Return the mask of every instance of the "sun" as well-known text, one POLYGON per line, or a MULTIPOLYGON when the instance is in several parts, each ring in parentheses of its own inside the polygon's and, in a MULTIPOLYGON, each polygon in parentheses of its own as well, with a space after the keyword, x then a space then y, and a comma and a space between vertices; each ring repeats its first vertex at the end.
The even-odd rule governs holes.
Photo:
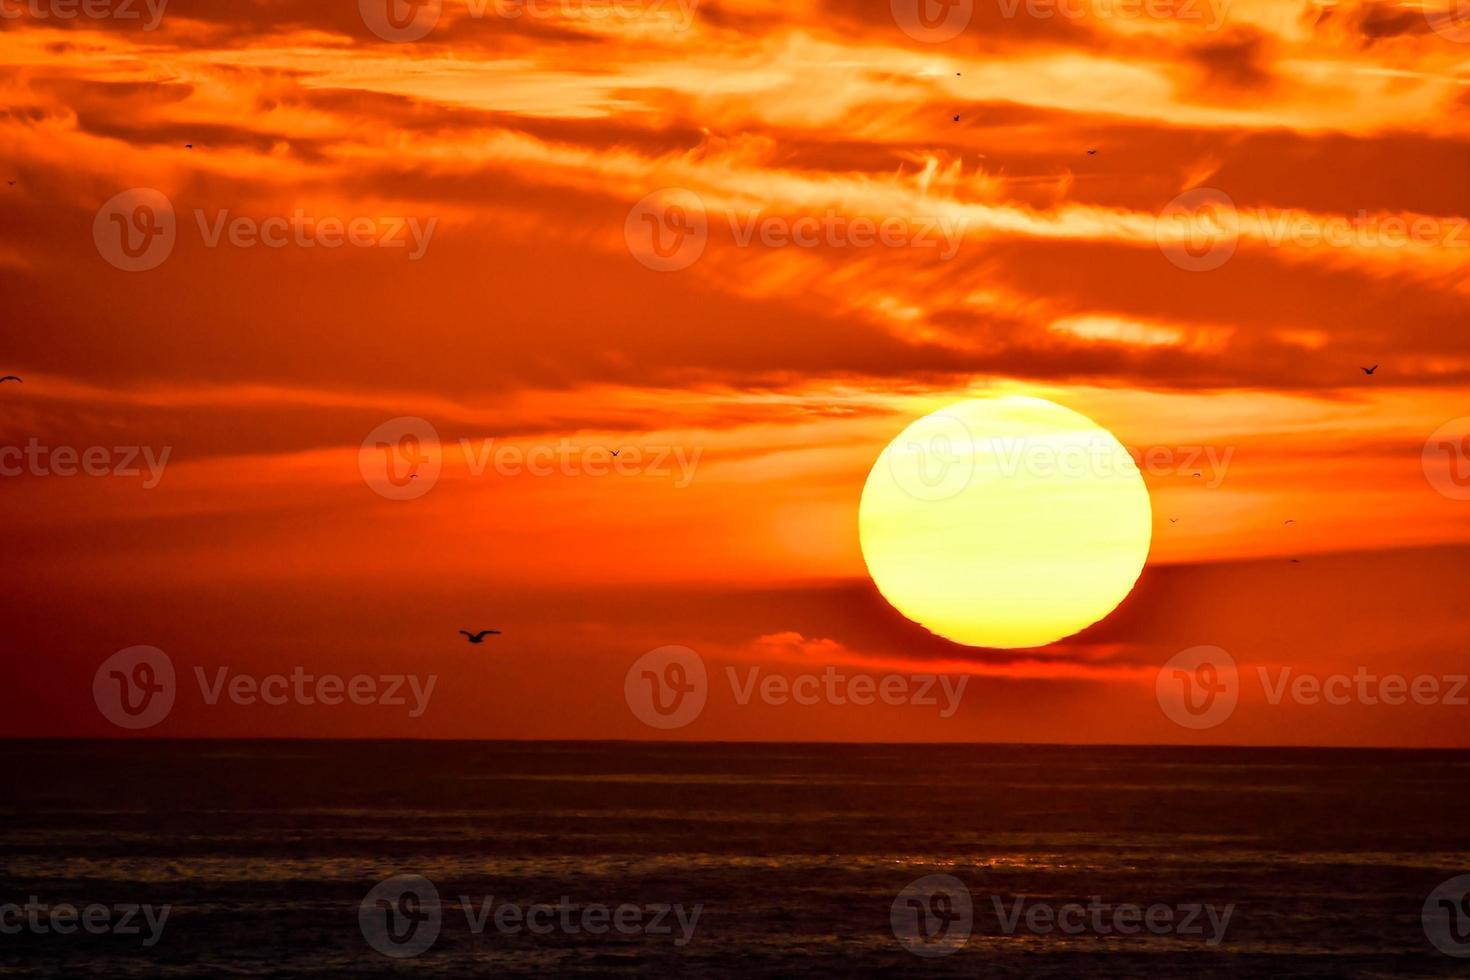
POLYGON ((904 616, 953 641, 996 649, 1037 647, 1068 636, 1107 616, 1132 589, 1147 559, 1152 535, 1152 508, 1142 476, 1128 451, 1111 433, 1080 413, 1043 399, 1011 396, 961 401, 915 421, 884 449, 868 474, 859 509, 859 541, 870 575, 882 595, 904 616))

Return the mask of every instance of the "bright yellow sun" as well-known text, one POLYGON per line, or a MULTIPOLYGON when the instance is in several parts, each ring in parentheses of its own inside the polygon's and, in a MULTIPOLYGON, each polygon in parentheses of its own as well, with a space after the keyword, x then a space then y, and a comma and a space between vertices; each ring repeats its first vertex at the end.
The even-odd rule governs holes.
POLYGON ((868 475, 859 510, 860 543, 866 564, 879 591, 900 613, 942 636, 969 645, 1002 648, 1036 647, 1070 635, 1108 615, 1132 589, 1147 559, 1153 521, 1148 493, 1134 460, 1112 434, 1083 415, 1049 401, 1021 396, 962 401, 915 421, 884 449, 868 475))

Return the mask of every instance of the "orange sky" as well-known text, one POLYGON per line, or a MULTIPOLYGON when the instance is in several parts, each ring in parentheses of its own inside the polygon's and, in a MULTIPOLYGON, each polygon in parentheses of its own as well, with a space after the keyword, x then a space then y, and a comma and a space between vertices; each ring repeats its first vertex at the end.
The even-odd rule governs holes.
POLYGON ((0 375, 0 447, 167 447, 163 476, 0 476, 8 620, 0 646, 15 675, 0 699, 6 735, 119 735, 92 704, 92 674, 112 652, 140 643, 165 649, 182 670, 415 672, 439 677, 432 708, 414 720, 387 709, 180 704, 152 735, 839 739, 1470 745, 1470 706, 1268 704, 1256 668, 1446 675, 1470 671, 1470 504, 1425 479, 1426 440, 1469 411, 1470 36, 1412 5, 1230 0, 1152 5, 1073 0, 955 0, 964 28, 944 39, 912 19, 912 2, 630 1, 444 2, 427 36, 399 44, 369 31, 373 3, 170 1, 159 21, 38 16, 31 0, 4 0, 0 30, 0 120, 7 184, 0 187, 0 375), (1154 503, 1154 547, 1139 587, 1112 618, 1052 648, 1004 655, 952 645, 903 620, 872 592, 857 543, 857 500, 874 457, 913 418, 965 396, 997 392, 1040 395, 1089 415, 1137 453, 1154 503), (944 672, 972 679, 952 718, 913 706, 735 704, 723 685, 727 665, 793 674, 832 664, 850 672, 944 672), (623 702, 623 673, 643 652, 671 643, 696 649, 720 678, 699 721, 669 734, 645 728, 623 702), (1229 722, 1201 732, 1172 725, 1154 701, 1154 675, 1175 652, 1204 643, 1228 649, 1251 677, 1229 722), (368 433, 402 415, 428 420, 443 445, 439 478, 417 500, 389 500, 365 486, 358 453, 368 433), (105 242, 108 202, 133 187, 162 194, 176 217, 173 249, 154 269, 126 272, 105 242), (1192 262, 1165 210, 1179 195, 1202 187, 1233 202, 1234 253, 1192 262), (232 242, 228 222, 297 215, 405 240, 404 248, 232 242), (667 228, 673 191, 703 209, 703 252, 663 272, 639 228, 667 228), (571 452, 580 468, 540 476, 484 463, 495 453, 571 452), (456 629, 503 627, 499 645, 468 648, 456 629), (894 240, 860 245, 865 221, 894 240), (817 236, 807 245, 782 238, 793 224, 817 236), (612 471, 607 449, 643 461, 612 471))

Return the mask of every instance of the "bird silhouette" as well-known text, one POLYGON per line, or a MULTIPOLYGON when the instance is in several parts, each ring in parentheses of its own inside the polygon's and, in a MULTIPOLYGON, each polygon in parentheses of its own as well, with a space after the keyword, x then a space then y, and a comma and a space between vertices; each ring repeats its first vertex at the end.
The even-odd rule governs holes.
POLYGON ((611 455, 615 458, 619 456, 621 450, 611 450, 611 455))
POLYGON ((1202 473, 1198 472, 1193 472, 1192 476, 1197 478, 1202 476, 1202 473))
POLYGON ((1090 148, 1086 151, 1088 155, 1096 155, 1097 151, 1095 148, 1090 148))
POLYGON ((471 633, 461 629, 459 632, 467 637, 470 644, 480 644, 484 642, 484 638, 488 635, 500 635, 501 631, 497 630, 482 630, 477 633, 471 633))
POLYGON ((1284 524, 1291 525, 1296 523, 1295 519, 1289 519, 1285 521, 1284 520, 1284 524))
POLYGON ((1169 523, 1176 523, 1178 522, 1178 518, 1171 518, 1169 523))
POLYGON ((192 143, 188 143, 184 145, 186 146, 186 148, 190 149, 194 148, 192 143))
POLYGON ((1362 367, 1361 369, 1365 374, 1370 376, 1374 374, 1378 368, 1376 364, 1371 367, 1362 367))
POLYGON ((958 114, 953 116, 953 120, 957 122, 960 120, 960 116, 958 114))
POLYGON ((0 377, 0 383, 3 383, 7 381, 14 381, 18 383, 23 383, 21 378, 11 375, 0 377))

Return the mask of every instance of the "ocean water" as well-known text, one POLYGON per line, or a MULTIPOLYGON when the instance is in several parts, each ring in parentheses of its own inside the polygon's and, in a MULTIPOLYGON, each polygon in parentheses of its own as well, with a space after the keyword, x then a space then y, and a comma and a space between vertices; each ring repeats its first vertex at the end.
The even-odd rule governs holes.
POLYGON ((793 976, 941 975, 998 977, 1461 976, 1469 974, 1470 908, 1449 889, 1447 953, 1433 943, 1422 912, 1438 886, 1470 871, 1470 753, 1113 747, 384 742, 117 742, 10 742, 0 747, 5 832, 0 841, 0 907, 0 973, 8 976, 239 977, 568 975, 793 976), (52 910, 93 906, 92 928, 59 933, 52 910))

